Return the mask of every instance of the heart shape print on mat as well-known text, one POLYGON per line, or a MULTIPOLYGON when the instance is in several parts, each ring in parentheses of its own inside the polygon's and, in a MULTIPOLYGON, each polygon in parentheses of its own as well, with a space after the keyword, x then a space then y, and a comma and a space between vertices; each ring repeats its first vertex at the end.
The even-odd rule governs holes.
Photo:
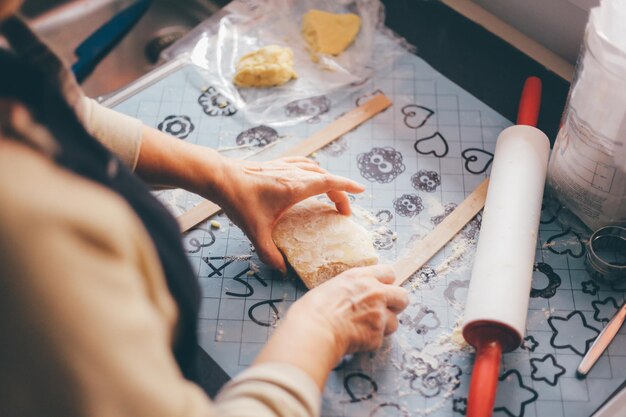
POLYGON ((414 145, 414 148, 419 154, 426 155, 432 154, 436 157, 441 158, 445 157, 448 153, 449 149, 446 139, 438 132, 434 133, 434 134, 417 140, 414 145))
POLYGON ((468 148, 462 152, 462 156, 464 160, 464 165, 467 171, 473 174, 481 174, 487 171, 487 170, 493 161, 493 154, 482 149, 476 148, 468 148))
POLYGON ((581 236, 569 228, 561 233, 549 237, 546 242, 545 245, 549 251, 559 255, 568 254, 572 257, 579 258, 585 254, 585 247, 581 236))
POLYGON ((364 94, 356 98, 355 103, 357 107, 365 103, 375 96, 379 94, 384 94, 383 90, 377 89, 376 90, 364 94))
POLYGON ((404 115, 404 123, 408 128, 416 129, 422 127, 434 113, 434 111, 430 109, 423 106, 411 104, 403 107, 401 111, 404 115))

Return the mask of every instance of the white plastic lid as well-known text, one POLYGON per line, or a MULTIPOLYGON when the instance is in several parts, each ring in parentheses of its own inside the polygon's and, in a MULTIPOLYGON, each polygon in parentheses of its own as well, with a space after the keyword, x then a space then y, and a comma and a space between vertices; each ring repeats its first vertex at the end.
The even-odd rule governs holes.
POLYGON ((599 6, 591 10, 590 16, 586 32, 586 44, 591 53, 603 67, 607 70, 614 76, 626 82, 626 23, 626 0, 603 0, 599 6))
POLYGON ((622 0, 602 0, 600 6, 593 9, 592 14, 596 14, 594 24, 597 29, 599 34, 615 47, 626 54, 626 1, 622 0))

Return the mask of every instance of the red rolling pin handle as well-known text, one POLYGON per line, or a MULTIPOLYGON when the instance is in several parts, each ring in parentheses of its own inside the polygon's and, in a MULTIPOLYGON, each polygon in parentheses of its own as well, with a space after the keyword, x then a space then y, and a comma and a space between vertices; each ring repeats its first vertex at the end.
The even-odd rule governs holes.
POLYGON ((541 80, 537 77, 532 76, 526 79, 522 92, 518 110, 517 121, 517 125, 527 125, 536 127, 539 114, 541 98, 542 86, 541 80))
POLYGON ((502 347, 498 341, 491 341, 477 346, 475 360, 470 385, 466 417, 487 417, 492 415, 497 389, 500 362, 502 353, 502 347))

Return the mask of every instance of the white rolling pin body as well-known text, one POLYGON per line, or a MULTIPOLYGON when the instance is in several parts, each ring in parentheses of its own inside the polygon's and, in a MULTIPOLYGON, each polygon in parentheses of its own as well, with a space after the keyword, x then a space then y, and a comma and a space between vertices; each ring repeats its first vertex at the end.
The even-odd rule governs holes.
POLYGON ((537 237, 550 145, 547 135, 532 126, 517 125, 506 129, 498 137, 479 237, 466 304, 463 329, 471 330, 475 325, 489 323, 516 332, 520 342, 524 336, 535 255, 537 237))

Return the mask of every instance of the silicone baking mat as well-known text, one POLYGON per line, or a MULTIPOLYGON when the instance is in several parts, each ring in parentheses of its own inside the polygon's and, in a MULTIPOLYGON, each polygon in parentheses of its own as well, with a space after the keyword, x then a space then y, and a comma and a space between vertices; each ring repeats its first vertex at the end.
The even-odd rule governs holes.
MULTIPOLYGON (((308 121, 288 127, 253 125, 191 65, 182 65, 114 107, 187 142, 217 148, 227 156, 269 158, 274 150, 307 137, 379 90, 392 99, 393 107, 313 155, 323 168, 367 184, 367 192, 352 197, 357 219, 374 233, 376 249, 385 263, 403 255, 411 243, 424 236, 488 175, 497 135, 511 123, 433 69, 419 57, 406 53, 387 71, 367 80, 356 94, 337 100, 331 94, 293 102, 285 107, 285 118, 307 115, 308 121), (256 153, 267 146, 268 152, 256 153)), ((626 335, 622 331, 585 380, 575 379, 576 366, 600 330, 623 301, 624 289, 609 289, 589 279, 583 263, 585 248, 580 236, 554 222, 553 205, 545 201, 538 243, 526 337, 520 349, 504 355, 494 416, 588 416, 623 381, 626 374, 626 335)), ((458 333, 480 221, 480 215, 405 285, 410 289, 411 305, 402 315, 399 331, 387 340, 380 351, 347 357, 330 376, 323 399, 323 416, 441 416, 464 415, 473 356, 458 333)), ((201 346, 232 376, 249 366, 288 308, 306 290, 294 276, 283 280, 259 261, 246 236, 222 214, 214 217, 222 226, 213 230, 207 221, 182 237, 203 291, 199 331, 201 346)), ((160 198, 177 214, 197 203, 197 197, 178 189, 159 193, 160 198)))

